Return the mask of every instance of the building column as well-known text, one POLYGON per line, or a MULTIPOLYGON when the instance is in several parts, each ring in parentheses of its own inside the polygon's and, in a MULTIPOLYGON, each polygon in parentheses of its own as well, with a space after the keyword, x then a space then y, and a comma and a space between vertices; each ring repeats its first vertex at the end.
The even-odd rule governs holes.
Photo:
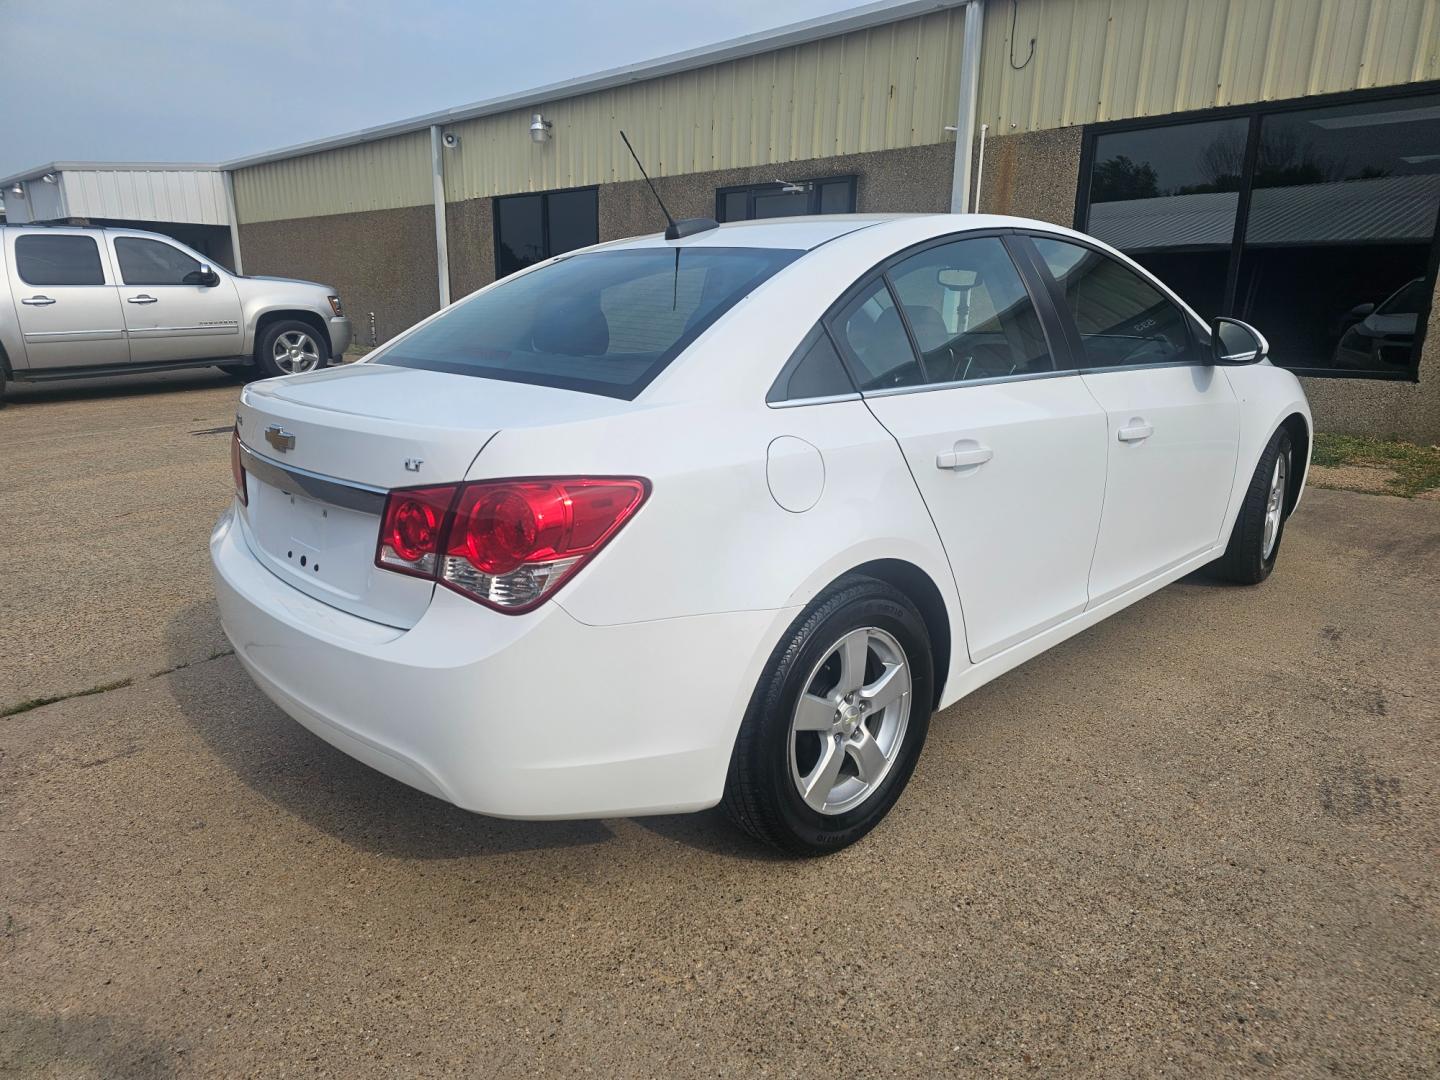
POLYGON ((979 91, 978 87, 983 29, 983 0, 970 0, 964 9, 963 36, 956 132, 955 154, 950 209, 950 213, 964 213, 972 208, 970 193, 972 170, 972 150, 975 133, 979 91))
POLYGON ((431 125, 430 131, 436 254, 439 300, 441 309, 450 305, 450 282, 446 212, 446 203, 443 172, 443 147, 441 125, 431 125))

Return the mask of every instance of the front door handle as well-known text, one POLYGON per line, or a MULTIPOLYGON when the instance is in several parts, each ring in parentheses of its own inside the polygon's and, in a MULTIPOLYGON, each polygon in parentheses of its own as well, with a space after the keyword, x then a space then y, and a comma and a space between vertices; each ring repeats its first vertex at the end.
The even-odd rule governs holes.
POLYGON ((1117 433, 1118 440, 1122 442, 1140 442, 1152 436, 1154 432, 1153 425, 1136 419, 1128 426, 1119 429, 1117 433))
POLYGON ((936 467, 940 469, 952 470, 981 465, 989 461, 993 456, 993 452, 989 447, 977 446, 964 449, 958 449, 946 451, 937 454, 936 467))
POLYGON ((56 303, 56 300, 44 295, 38 295, 28 298, 22 298, 22 304, 33 306, 47 306, 56 303))
POLYGON ((133 304, 151 304, 157 302, 157 298, 145 294, 141 294, 134 297, 127 298, 127 302, 133 304))

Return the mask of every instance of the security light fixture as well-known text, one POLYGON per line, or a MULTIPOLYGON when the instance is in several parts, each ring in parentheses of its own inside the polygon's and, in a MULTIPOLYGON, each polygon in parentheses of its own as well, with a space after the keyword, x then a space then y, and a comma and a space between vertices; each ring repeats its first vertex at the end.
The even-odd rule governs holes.
POLYGON ((22 185, 17 182, 12 187, 10 190, 13 195, 19 198, 25 198, 25 191, 22 185))
POLYGON ((55 173, 46 173, 40 178, 44 183, 51 184, 57 183, 57 179, 55 173))
POLYGON ((551 138, 552 123, 544 119, 542 113, 532 114, 532 121, 529 127, 530 136, 533 142, 542 144, 551 138))

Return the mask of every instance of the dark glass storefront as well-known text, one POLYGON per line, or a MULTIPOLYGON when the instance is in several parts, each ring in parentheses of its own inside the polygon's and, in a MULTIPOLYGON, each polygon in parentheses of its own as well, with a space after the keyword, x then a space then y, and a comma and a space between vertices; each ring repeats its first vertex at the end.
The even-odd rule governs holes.
POLYGON ((1203 116, 1096 126, 1087 133, 1076 226, 1123 250, 1171 285, 1202 315, 1230 314, 1255 324, 1270 340, 1274 362, 1308 374, 1413 379, 1434 287, 1440 200, 1440 89, 1411 93, 1370 94, 1246 107, 1203 116))

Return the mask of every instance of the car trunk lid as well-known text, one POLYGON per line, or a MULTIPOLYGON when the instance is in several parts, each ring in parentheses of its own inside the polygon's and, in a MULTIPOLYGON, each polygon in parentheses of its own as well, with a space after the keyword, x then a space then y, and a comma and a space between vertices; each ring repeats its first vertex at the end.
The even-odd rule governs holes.
POLYGON ((249 501, 242 513, 251 549, 276 575, 311 596, 357 616, 407 629, 423 615, 433 594, 432 582, 376 567, 374 559, 385 493, 393 488, 459 483, 481 450, 502 426, 531 426, 585 419, 627 407, 629 403, 571 391, 430 371, 365 364, 251 384, 244 393, 236 416, 249 501))

